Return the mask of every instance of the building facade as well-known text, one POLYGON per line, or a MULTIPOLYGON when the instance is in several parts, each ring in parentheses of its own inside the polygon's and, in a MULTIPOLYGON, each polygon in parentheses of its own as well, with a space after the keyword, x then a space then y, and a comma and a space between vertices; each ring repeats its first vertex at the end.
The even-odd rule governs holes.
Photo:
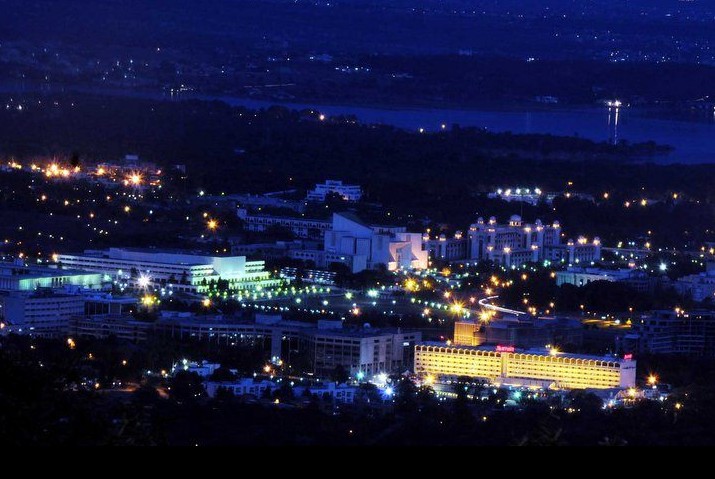
POLYGON ((462 231, 457 231, 453 237, 449 238, 444 234, 440 234, 437 238, 431 238, 428 233, 423 236, 424 249, 428 252, 430 259, 449 261, 456 261, 466 259, 468 255, 469 242, 467 237, 463 235, 462 231))
POLYGON ((115 281, 125 282, 132 287, 167 287, 173 290, 200 293, 207 291, 211 283, 220 279, 228 281, 230 289, 253 289, 259 286, 268 287, 279 284, 280 280, 270 278, 270 273, 264 270, 264 261, 247 261, 245 256, 213 256, 163 250, 116 248, 106 250, 87 250, 82 254, 57 254, 57 262, 73 268, 102 273, 115 281))
POLYGON ((323 184, 316 184, 315 188, 309 191, 306 198, 308 201, 319 202, 324 202, 329 194, 335 194, 340 196, 344 201, 355 202, 361 201, 362 193, 362 188, 358 185, 349 185, 345 184, 341 181, 335 180, 328 180, 323 184))
POLYGON ((20 263, 0 263, 0 290, 13 291, 32 291, 39 288, 62 288, 66 286, 73 286, 90 289, 97 289, 101 288, 103 280, 102 274, 63 268, 56 268, 34 265, 27 265, 20 263))
POLYGON ((48 337, 62 335, 68 331, 70 318, 84 313, 84 299, 82 295, 60 293, 49 290, 38 290, 33 292, 13 291, 0 293, 0 315, 8 331, 20 334, 29 334, 48 337))
POLYGON ((715 311, 700 310, 696 311, 685 311, 678 309, 656 311, 632 321, 632 331, 623 338, 621 345, 621 349, 628 352, 633 351, 644 352, 654 354, 675 354, 693 356, 711 357, 715 356, 715 311))
POLYGON ((405 332, 398 330, 380 330, 369 328, 347 330, 319 330, 310 332, 307 336, 308 350, 314 369, 314 373, 320 377, 328 377, 340 366, 352 375, 361 372, 368 376, 391 371, 402 371, 410 369, 412 365, 413 348, 421 339, 421 332, 405 332))
POLYGON ((244 222, 244 227, 247 231, 258 232, 263 232, 271 228, 280 227, 288 229, 297 237, 311 239, 322 239, 326 231, 331 228, 331 222, 327 220, 314 219, 298 217, 289 217, 255 214, 249 213, 247 209, 241 208, 237 208, 237 216, 244 222))
POLYGON ((528 262, 541 262, 546 261, 570 264, 588 263, 601 260, 601 242, 597 237, 590 241, 581 236, 576 241, 568 240, 564 245, 561 240, 561 225, 557 220, 550 225, 544 225, 538 218, 534 224, 525 224, 519 215, 513 215, 507 224, 498 224, 496 218, 492 217, 486 222, 480 217, 469 229, 468 259, 479 261, 490 260, 507 267, 517 267, 528 262))
MULTIPOLYGON (((339 260, 349 266, 352 272, 356 273, 365 269, 375 269, 382 266, 391 271, 402 269, 426 269, 428 265, 428 252, 424 250, 422 242, 422 235, 417 233, 408 233, 404 227, 367 224, 352 213, 334 213, 331 229, 325 233, 323 253, 344 259, 339 260)), ((323 268, 327 264, 318 264, 323 268)))
POLYGON ((560 353, 551 355, 547 350, 518 351, 512 347, 471 347, 467 346, 453 347, 442 344, 418 344, 415 349, 414 370, 416 374, 453 379, 461 376, 484 379, 494 384, 537 387, 555 389, 605 389, 634 387, 636 376, 636 362, 631 359, 604 358, 560 353))
POLYGON ((590 283, 596 281, 607 281, 624 283, 636 291, 644 293, 648 293, 652 292, 658 279, 649 277, 645 270, 627 269, 610 270, 592 267, 580 267, 572 266, 563 271, 556 271, 556 282, 558 286, 565 284, 570 284, 578 287, 585 286, 590 283))

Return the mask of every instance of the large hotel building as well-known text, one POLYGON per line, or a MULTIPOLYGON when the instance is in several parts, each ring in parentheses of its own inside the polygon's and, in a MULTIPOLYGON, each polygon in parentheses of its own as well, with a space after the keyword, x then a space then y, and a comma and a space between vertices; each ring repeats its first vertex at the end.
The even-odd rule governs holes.
POLYGON ((465 346, 449 346, 425 343, 415 346, 415 373, 423 375, 431 375, 438 378, 453 379, 461 376, 486 379, 495 384, 537 387, 555 389, 598 389, 627 388, 635 386, 636 362, 632 359, 609 357, 609 358, 561 353, 552 354, 549 350, 529 350, 521 352, 512 347, 488 346, 473 347, 465 346))

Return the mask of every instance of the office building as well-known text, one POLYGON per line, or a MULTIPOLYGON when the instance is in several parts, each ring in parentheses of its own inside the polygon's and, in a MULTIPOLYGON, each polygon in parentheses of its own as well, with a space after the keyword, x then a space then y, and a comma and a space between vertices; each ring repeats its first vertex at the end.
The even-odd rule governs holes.
POLYGON ((345 184, 341 181, 335 180, 328 180, 323 184, 316 184, 315 188, 309 191, 306 198, 308 201, 319 202, 324 202, 329 194, 333 194, 337 195, 345 201, 354 202, 360 201, 362 194, 362 188, 358 185, 349 185, 345 184))
POLYGON ((632 321, 632 330, 622 338, 620 345, 621 350, 628 352, 641 352, 655 354, 673 354, 703 357, 715 357, 715 311, 699 310, 685 311, 678 308, 674 310, 664 310, 654 311, 632 321))
POLYGON ((682 295, 690 298, 697 302, 705 301, 706 299, 715 300, 715 268, 712 267, 712 263, 709 263, 706 272, 686 276, 679 278, 672 283, 676 291, 682 295))
POLYGON ((153 249, 110 248, 106 250, 86 250, 81 254, 57 254, 57 262, 73 268, 102 273, 115 281, 127 283, 131 287, 169 288, 173 290, 197 293, 207 292, 212 283, 220 279, 228 282, 230 289, 253 289, 257 287, 269 287, 279 284, 280 280, 270 278, 270 273, 264 270, 264 261, 247 261, 245 256, 213 256, 176 251, 153 249))
POLYGON ((331 222, 328 220, 314 219, 299 217, 276 216, 265 214, 258 214, 250 213, 246 208, 237 208, 237 216, 243 221, 246 231, 257 232, 264 232, 273 228, 285 228, 298 238, 317 239, 322 239, 326 231, 331 228, 331 222))
POLYGON ((68 334, 77 337, 87 337, 99 339, 106 339, 110 337, 135 343, 146 341, 153 330, 154 326, 152 322, 139 321, 128 315, 115 315, 111 314, 90 316, 86 315, 79 314, 72 316, 69 320, 68 334))
POLYGON ((583 342, 583 327, 579 321, 563 318, 535 318, 527 315, 520 317, 507 317, 486 322, 476 321, 455 321, 453 344, 457 346, 506 345, 524 349, 539 347, 550 344, 568 345, 572 347, 580 347, 583 342))
POLYGON ((631 359, 611 357, 600 357, 551 352, 545 348, 522 351, 510 346, 449 346, 425 343, 415 346, 414 370, 416 374, 435 377, 437 379, 455 379, 461 376, 486 380, 493 384, 558 389, 605 389, 634 387, 636 378, 636 362, 631 359))
POLYGON ((330 328, 319 328, 306 334, 308 350, 315 374, 320 377, 329 377, 339 367, 354 375, 361 372, 369 376, 385 372, 403 372, 411 368, 413 349, 416 343, 421 340, 421 333, 391 329, 358 328, 354 329, 330 328))
POLYGON ((612 270, 594 267, 586 267, 570 266, 565 271, 556 271, 556 281, 558 286, 565 284, 570 284, 579 287, 584 286, 595 281, 606 281, 623 283, 627 285, 637 292, 648 293, 653 291, 657 282, 657 278, 648 276, 646 272, 642 270, 627 268, 612 270))
POLYGON ((61 293, 46 289, 40 289, 35 291, 8 291, 0 292, 0 316, 7 332, 13 332, 19 334, 29 334, 48 337, 66 334, 68 330, 70 318, 84 313, 84 299, 82 295, 61 293))
POLYGON ((50 267, 35 265, 27 265, 19 263, 2 262, 0 266, 0 290, 13 291, 32 291, 39 288, 62 288, 66 286, 75 286, 80 288, 97 289, 101 288, 103 280, 103 275, 98 273, 92 273, 64 268, 50 267))
POLYGON ((263 347, 270 352, 270 357, 283 357, 290 360, 290 355, 299 352, 306 352, 311 362, 314 373, 319 377, 329 377, 339 365, 352 375, 360 372, 371 374, 401 372, 411 368, 414 345, 421 340, 421 332, 375 328, 343 328, 341 321, 320 321, 316 324, 282 320, 281 316, 257 315, 255 321, 219 316, 196 316, 189 313, 166 313, 155 323, 155 331, 160 334, 168 335, 177 339, 209 341, 229 345, 246 342, 263 347))
POLYGON ((597 237, 590 241, 581 236, 576 241, 568 240, 564 245, 561 240, 561 224, 556 220, 550 225, 544 225, 538 218, 534 224, 525 224, 519 215, 513 215, 507 224, 498 224, 496 218, 492 217, 486 222, 480 217, 469 229, 468 259, 477 261, 490 260, 507 267, 518 267, 525 263, 549 261, 569 264, 590 263, 601 259, 601 242, 597 237))
POLYGON ((462 231, 457 231, 452 238, 444 234, 440 234, 437 238, 431 238, 427 232, 423 237, 424 249, 429 253, 429 259, 449 261, 456 261, 466 259, 468 256, 469 241, 467 236, 463 235, 462 231))

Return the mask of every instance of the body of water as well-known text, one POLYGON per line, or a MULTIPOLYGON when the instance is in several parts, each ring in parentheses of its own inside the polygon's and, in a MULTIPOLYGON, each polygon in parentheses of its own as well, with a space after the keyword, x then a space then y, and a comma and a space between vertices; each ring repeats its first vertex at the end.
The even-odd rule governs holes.
POLYGON ((215 98, 231 104, 257 109, 277 104, 296 109, 313 108, 327 115, 355 115, 361 122, 387 124, 411 130, 437 131, 444 125, 448 128, 453 125, 482 127, 494 132, 530 133, 549 134, 560 136, 577 136, 597 141, 616 142, 623 139, 631 143, 653 141, 659 144, 669 145, 676 148, 671 154, 653 159, 663 163, 715 163, 715 121, 680 121, 647 117, 637 108, 617 108, 607 106, 582 109, 569 109, 556 106, 532 111, 467 110, 443 109, 395 109, 368 107, 283 103, 232 97, 215 98))
POLYGON ((386 124, 411 130, 439 131, 443 125, 447 128, 454 124, 485 128, 490 131, 499 132, 551 134, 561 136, 577 136, 597 141, 616 142, 622 139, 632 143, 651 141, 674 147, 674 152, 665 156, 655 157, 652 161, 663 163, 715 163, 715 116, 707 121, 682 121, 644 116, 644 111, 637 108, 620 107, 566 108, 558 106, 544 107, 531 111, 460 109, 397 108, 330 105, 284 102, 227 96, 214 96, 182 93, 178 98, 166 94, 126 90, 76 89, 56 88, 29 88, 24 84, 20 89, 16 86, 0 85, 0 92, 17 93, 77 91, 81 93, 104 94, 178 101, 186 99, 219 100, 231 105, 257 109, 278 105, 294 109, 315 109, 329 116, 342 115, 354 115, 360 122, 386 124))

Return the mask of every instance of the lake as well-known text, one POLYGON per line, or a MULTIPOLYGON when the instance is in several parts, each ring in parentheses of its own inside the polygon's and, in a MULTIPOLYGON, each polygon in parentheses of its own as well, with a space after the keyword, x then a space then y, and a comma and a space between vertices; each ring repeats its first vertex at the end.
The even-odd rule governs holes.
POLYGON ((233 97, 215 97, 232 105, 239 105, 257 109, 277 104, 296 109, 313 108, 327 115, 354 115, 363 123, 381 123, 412 130, 438 131, 443 124, 448 128, 453 125, 483 127, 492 132, 537 133, 564 136, 577 136, 597 141, 617 141, 623 139, 632 143, 650 141, 673 146, 675 150, 669 155, 656 159, 662 163, 715 163, 715 121, 682 121, 644 117, 642 109, 622 107, 618 109, 606 107, 571 109, 556 106, 532 111, 467 110, 445 109, 397 109, 351 106, 321 105, 297 103, 284 103, 233 97))
MULTIPOLYGON (((179 98, 166 94, 130 90, 78 89, 55 87, 49 92, 78 91, 82 93, 103 94, 180 101, 186 99, 219 100, 231 105, 255 109, 266 108, 276 104, 295 109, 315 109, 329 116, 342 115, 353 115, 364 123, 380 123, 411 130, 438 131, 444 124, 447 129, 452 125, 481 127, 493 132, 532 133, 549 134, 561 136, 577 136, 597 141, 610 141, 626 140, 632 143, 651 141, 676 148, 670 155, 655 158, 651 160, 663 163, 715 163, 715 116, 706 121, 683 121, 645 117, 643 109, 622 107, 618 109, 605 106, 589 108, 567 108, 557 105, 540 107, 531 111, 458 109, 363 107, 348 105, 327 105, 271 101, 229 96, 216 96, 185 93, 179 98)), ((40 90, 23 84, 20 88, 16 85, 0 85, 0 91, 11 93, 29 93, 40 90)), ((47 88, 42 88, 43 93, 48 93, 47 88)))

